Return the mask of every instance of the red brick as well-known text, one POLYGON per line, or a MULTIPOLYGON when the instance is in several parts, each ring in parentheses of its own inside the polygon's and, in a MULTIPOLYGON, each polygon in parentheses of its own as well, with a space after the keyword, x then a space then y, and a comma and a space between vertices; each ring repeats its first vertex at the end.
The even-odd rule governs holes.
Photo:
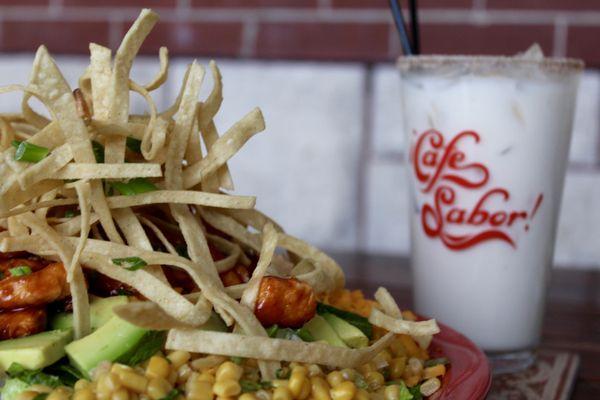
MULTIPOLYGON (((332 6, 338 8, 370 8, 374 9, 389 8, 389 0, 331 0, 332 6)), ((421 0, 417 2, 419 9, 424 8, 472 8, 472 0, 421 0)), ((401 3, 404 7, 408 7, 409 1, 405 0, 401 3)))
POLYGON ((290 8, 302 8, 315 7, 317 4, 317 0, 237 0, 192 0, 190 4, 194 7, 213 8, 261 8, 265 7, 290 8))
POLYGON ((258 36, 256 53, 257 57, 274 58, 345 60, 379 60, 388 58, 388 50, 389 24, 317 23, 265 23, 260 26, 258 36))
POLYGON ((600 67, 600 53, 598 46, 600 35, 600 26, 595 27, 587 26, 570 26, 568 29, 568 40, 567 55, 570 57, 582 58, 586 63, 587 67, 600 67))
POLYGON ((551 10, 555 9, 560 10, 580 10, 584 9, 595 10, 600 10, 600 3, 596 0, 487 0, 486 7, 492 9, 540 9, 551 10))
POLYGON ((539 43, 546 54, 552 54, 553 44, 553 26, 488 25, 458 25, 424 24, 421 27, 421 35, 422 53, 427 54, 462 54, 509 55, 526 49, 535 42, 539 43))
POLYGON ((45 44, 51 53, 88 53, 89 43, 93 41, 104 45, 108 45, 108 24, 103 22, 70 22, 48 21, 19 21, 9 20, 3 22, 1 51, 34 51, 41 44, 45 44))
MULTIPOLYGON (((229 23, 207 22, 196 23, 178 22, 162 22, 157 24, 144 43, 140 51, 143 53, 156 53, 161 46, 167 46, 171 55, 212 56, 235 56, 239 55, 241 45, 242 25, 238 23, 229 23)), ((129 27, 124 27, 123 32, 129 27)))
POLYGON ((176 5, 176 0, 104 0, 100 1, 78 0, 63 0, 64 6, 74 6, 97 7, 124 7, 147 8, 152 8, 154 9, 159 8, 172 7, 176 5))
POLYGON ((0 6, 43 6, 48 5, 49 1, 47 0, 0 0, 0 6))

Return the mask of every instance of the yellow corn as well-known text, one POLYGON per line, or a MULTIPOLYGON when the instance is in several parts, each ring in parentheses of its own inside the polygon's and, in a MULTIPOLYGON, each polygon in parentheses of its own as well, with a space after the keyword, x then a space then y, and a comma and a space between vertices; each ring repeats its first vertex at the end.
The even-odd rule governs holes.
POLYGON ((187 385, 187 400, 212 400, 213 396, 213 386, 211 382, 194 380, 187 385))
POLYGON ((96 397, 90 387, 84 387, 86 388, 76 389, 74 393, 72 400, 95 400, 96 397))
POLYGON ((271 382, 273 386, 273 387, 277 388, 278 387, 285 387, 287 388, 289 384, 289 380, 277 379, 271 382))
POLYGON ((294 373, 306 375, 308 374, 308 370, 305 366, 299 365, 294 365, 296 366, 292 367, 292 374, 294 373))
POLYGON ((310 394, 310 382, 306 375, 307 370, 303 367, 295 367, 290 377, 288 387, 294 399, 305 400, 310 394))
POLYGON ((413 387, 417 385, 420 382, 421 378, 420 373, 419 375, 415 375, 402 378, 408 387, 413 387))
POLYGON ((393 357, 391 353, 387 350, 382 350, 378 355, 378 357, 384 360, 389 364, 393 357))
POLYGON ((33 384, 35 385, 31 385, 28 389, 30 391, 34 391, 38 393, 48 393, 52 392, 52 388, 51 388, 48 386, 40 384, 33 384))
POLYGON ((290 391, 288 388, 284 387, 278 387, 273 391, 272 400, 292 400, 292 396, 290 391))
POLYGON ((308 375, 312 377, 313 376, 318 376, 323 374, 323 372, 320 366, 316 364, 310 364, 308 368, 308 375))
POLYGON ((200 374, 199 375, 197 379, 197 380, 202 381, 213 383, 216 381, 215 376, 209 373, 205 372, 204 372, 200 374))
POLYGON ((393 379, 397 379, 401 378, 405 370, 406 365, 407 361, 406 357, 398 357, 393 359, 392 359, 389 366, 390 377, 393 379))
MULTIPOLYGON (((362 389, 358 389, 353 399, 356 400, 370 400, 370 396, 368 392, 366 390, 362 389)), ((397 400, 396 398, 395 400, 397 400)))
POLYGON ((402 356, 406 356, 409 354, 403 344, 402 340, 400 339, 400 335, 397 335, 393 341, 390 346, 390 349, 395 356, 398 357, 402 356))
POLYGON ((400 391, 400 386, 398 385, 390 385, 385 387, 384 394, 384 399, 387 400, 398 400, 400 391))
POLYGON ((412 375, 421 374, 423 371, 423 363, 420 359, 412 357, 408 360, 408 362, 405 370, 408 375, 412 375))
POLYGON ((364 364, 358 368, 359 372, 364 375, 368 374, 366 373, 377 371, 377 369, 373 363, 369 362, 369 363, 364 364))
POLYGON ((129 392, 124 388, 120 388, 112 394, 111 399, 112 400, 129 400, 130 396, 129 397, 129 392))
POLYGON ((170 361, 173 368, 176 369, 180 368, 181 366, 189 361, 191 357, 190 353, 186 351, 177 350, 170 353, 167 357, 169 361, 170 361))
POLYGON ((119 373, 119 377, 122 385, 128 389, 135 392, 140 393, 145 392, 148 385, 148 378, 137 373, 132 370, 130 371, 124 370, 119 373))
POLYGON ((75 383, 74 388, 75 390, 79 390, 90 387, 91 383, 85 379, 80 379, 75 383))
POLYGON ((357 375, 357 371, 353 369, 349 368, 345 368, 340 371, 341 372, 344 379, 347 380, 353 380, 355 379, 357 375))
POLYGON ((352 400, 356 393, 357 389, 354 383, 350 381, 344 381, 330 390, 330 395, 333 400, 352 400))
POLYGON ((327 382, 324 378, 318 376, 316 377, 312 377, 310 380, 312 392, 312 397, 316 400, 331 400, 329 393, 330 388, 327 382))
POLYGON ((327 381, 331 387, 335 388, 338 385, 344 381, 343 377, 340 371, 335 370, 335 371, 330 372, 327 376, 327 381))
POLYGON ((238 400, 257 400, 257 398, 254 394, 250 393, 244 393, 238 397, 238 400))
POLYGON ((182 384, 186 382, 191 375, 193 371, 187 364, 185 364, 181 366, 177 372, 177 383, 182 384))
POLYGON ((243 368, 230 361, 227 361, 220 365, 217 370, 215 375, 216 381, 231 380, 239 380, 243 373, 243 368))
POLYGON ((384 385, 385 379, 383 375, 381 373, 377 372, 370 372, 365 375, 365 379, 368 384, 370 389, 374 391, 378 389, 384 385))
POLYGON ((118 375, 123 371, 130 371, 134 370, 130 367, 122 364, 115 363, 117 364, 113 364, 110 370, 110 372, 114 373, 118 375))
POLYGON ((63 387, 59 387, 50 392, 47 398, 47 400, 69 400, 71 396, 71 392, 65 388, 63 387))
POLYGON ((148 378, 160 378, 167 379, 171 371, 171 366, 168 360, 160 356, 152 356, 149 361, 145 373, 148 378))
POLYGON ((98 397, 110 397, 111 394, 122 386, 117 375, 109 372, 110 373, 105 373, 101 374, 98 380, 97 387, 97 393, 98 397))
POLYGON ((161 399, 167 395, 171 391, 173 387, 167 380, 163 378, 157 377, 158 378, 153 378, 148 382, 146 392, 152 400, 157 400, 161 399))
POLYGON ((213 390, 216 395, 226 397, 235 396, 239 395, 241 391, 241 387, 238 381, 231 379, 224 380, 218 380, 213 386, 213 390))
POLYGON ((408 310, 404 310, 403 312, 402 310, 402 315, 403 319, 411 321, 416 321, 417 319, 417 317, 412 311, 408 310))
POLYGON ((429 396, 436 392, 440 387, 441 386, 441 382, 439 379, 435 378, 431 378, 424 382, 420 387, 421 394, 425 396, 429 396))
POLYGON ((445 375, 446 371, 446 367, 442 364, 439 364, 434 366, 426 368, 423 371, 423 378, 426 379, 432 378, 445 375))
POLYGON ((400 335, 399 337, 402 344, 406 350, 408 356, 412 357, 416 357, 420 355, 421 353, 420 349, 416 343, 410 336, 406 335, 400 335))
POLYGON ((39 393, 34 391, 29 391, 29 390, 21 393, 18 398, 20 400, 33 400, 37 395, 38 397, 39 393))

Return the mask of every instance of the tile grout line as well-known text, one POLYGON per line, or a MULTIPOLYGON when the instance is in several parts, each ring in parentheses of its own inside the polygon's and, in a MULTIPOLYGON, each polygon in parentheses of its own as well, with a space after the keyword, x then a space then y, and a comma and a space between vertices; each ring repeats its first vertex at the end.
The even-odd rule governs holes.
POLYGON ((368 233, 367 193, 368 185, 368 171, 372 142, 372 134, 373 122, 372 118, 374 99, 374 69, 372 64, 365 65, 365 76, 362 88, 364 100, 362 107, 362 114, 360 142, 360 147, 358 157, 357 174, 358 180, 357 185, 355 218, 356 226, 356 239, 355 247, 359 250, 365 250, 368 233))

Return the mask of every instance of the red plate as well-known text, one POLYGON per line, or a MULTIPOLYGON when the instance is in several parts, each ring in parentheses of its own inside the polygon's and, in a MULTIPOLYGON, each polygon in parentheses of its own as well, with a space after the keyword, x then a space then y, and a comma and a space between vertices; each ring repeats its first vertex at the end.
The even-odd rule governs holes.
POLYGON ((434 336, 430 353, 434 357, 445 357, 449 359, 451 364, 443 380, 441 389, 429 398, 437 400, 477 400, 484 399, 491 386, 491 371, 485 354, 469 339, 447 326, 439 324, 441 332, 434 336))

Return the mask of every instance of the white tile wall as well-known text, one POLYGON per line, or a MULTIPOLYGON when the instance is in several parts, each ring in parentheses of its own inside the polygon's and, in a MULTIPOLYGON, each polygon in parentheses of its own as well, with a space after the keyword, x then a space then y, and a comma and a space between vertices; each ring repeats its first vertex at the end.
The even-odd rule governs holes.
MULTIPOLYGON (((230 164, 238 193, 258 195, 258 207, 276 218, 289 232, 334 249, 350 249, 356 245, 356 205, 358 157, 363 105, 362 94, 365 72, 359 65, 337 65, 297 63, 220 62, 224 84, 224 104, 216 122, 222 133, 255 106, 260 106, 264 114, 267 130, 252 139, 230 164)), ((186 65, 179 62, 172 74, 175 82, 179 82, 186 65)))
MULTIPOLYGON (((227 61, 220 63, 224 80, 225 101, 216 122, 221 133, 256 105, 263 109, 268 129, 251 140, 230 163, 238 193, 258 195, 258 207, 276 218, 292 233, 325 248, 340 250, 356 249, 379 253, 405 254, 409 251, 407 178, 405 169, 398 156, 403 150, 398 75, 391 65, 376 66, 373 70, 373 99, 371 112, 372 130, 370 136, 372 151, 365 159, 360 153, 365 103, 364 89, 368 70, 357 64, 321 64, 282 62, 241 62, 227 61), (359 208, 360 170, 367 167, 364 198, 364 227, 357 226, 359 208)), ((559 231, 556 260, 559 264, 600 268, 600 171, 598 167, 600 127, 600 72, 588 72, 584 76, 579 100, 571 159, 578 165, 568 173, 559 231)), ((0 56, 0 85, 27 82, 32 55, 0 56)), ((160 110, 164 109, 176 95, 187 60, 174 60, 168 84, 153 96, 160 110)), ((88 63, 85 57, 59 57, 58 62, 68 80, 73 84, 88 63)), ((142 58, 134 64, 133 77, 139 83, 147 83, 159 68, 155 58, 142 58)), ((0 111, 18 111, 20 94, 0 94, 0 111)), ((134 112, 145 112, 144 103, 136 94, 132 98, 134 112)), ((212 85, 208 74, 203 91, 206 96, 212 85)))

